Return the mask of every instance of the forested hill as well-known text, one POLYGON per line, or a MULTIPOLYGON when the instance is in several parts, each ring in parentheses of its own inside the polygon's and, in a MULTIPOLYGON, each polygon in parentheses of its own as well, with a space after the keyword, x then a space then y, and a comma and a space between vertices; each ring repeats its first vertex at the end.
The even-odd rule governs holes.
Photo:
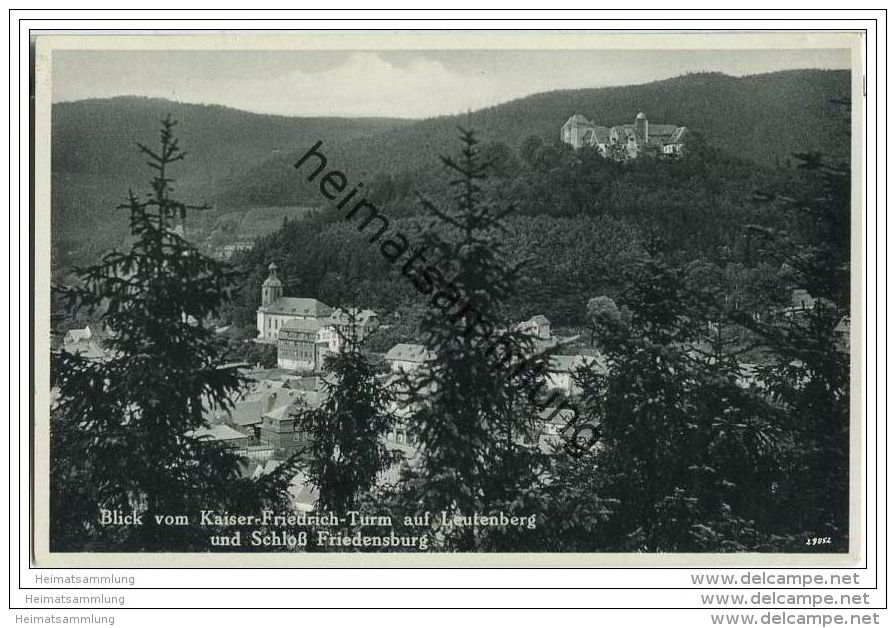
MULTIPOLYGON (((588 297, 614 293, 621 272, 648 249, 680 264, 717 264, 728 271, 744 302, 766 304, 766 282, 772 280, 781 267, 758 253, 747 225, 763 225, 773 230, 810 231, 812 225, 798 225, 774 203, 760 202, 756 192, 793 195, 808 193, 814 184, 801 167, 772 168, 734 157, 719 149, 694 144, 681 160, 640 159, 624 164, 603 158, 594 148, 574 151, 558 143, 528 142, 516 153, 487 143, 479 157, 492 165, 481 189, 497 207, 512 207, 501 236, 514 264, 524 264, 526 280, 517 292, 507 297, 508 316, 522 318, 541 313, 557 325, 583 326, 588 297)), ((253 334, 260 290, 271 262, 278 264, 287 295, 313 295, 330 304, 358 303, 382 312, 410 312, 420 307, 420 297, 406 281, 396 280, 395 269, 383 259, 380 249, 340 210, 333 208, 285 223, 280 229, 256 241, 256 246, 232 260, 245 274, 243 287, 225 318, 253 334)), ((424 242, 433 228, 432 218, 408 187, 394 180, 388 187, 378 186, 370 198, 380 204, 392 227, 414 242, 424 242)), ((447 172, 419 180, 414 187, 429 186, 425 193, 439 207, 450 206, 447 172)), ((437 148, 440 153, 456 156, 461 146, 456 140, 437 148)), ((404 336, 387 336, 390 343, 414 341, 408 327, 404 336)), ((833 123, 846 127, 849 121, 841 117, 833 123)))
MULTIPOLYGON (((217 203, 220 212, 199 212, 190 225, 202 239, 217 225, 217 216, 229 212, 242 215, 254 208, 317 206, 321 202, 316 190, 296 175, 293 163, 318 139, 332 166, 344 171, 352 184, 364 180, 371 192, 384 188, 383 199, 409 197, 410 190, 430 191, 442 179, 438 157, 456 146, 457 126, 474 126, 481 141, 492 144, 497 153, 518 154, 522 141, 535 135, 547 145, 557 142, 561 125, 575 112, 606 125, 631 122, 638 111, 644 111, 653 122, 682 124, 696 131, 706 142, 733 157, 766 165, 783 164, 793 152, 817 150, 842 159, 850 142, 835 100, 849 98, 850 77, 847 71, 804 70, 735 78, 719 74, 694 74, 642 85, 561 91, 539 94, 464 115, 417 121, 390 119, 297 118, 255 114, 219 106, 182 104, 159 99, 124 97, 54 104, 52 114, 52 196, 54 269, 92 261, 109 248, 122 245, 127 226, 113 208, 123 201, 129 189, 144 190, 150 175, 134 143, 155 144, 159 120, 169 113, 179 122, 176 131, 189 155, 173 172, 177 194, 191 202, 217 203)), ((237 239, 251 239, 252 234, 239 233, 237 239)), ((531 214, 541 211, 532 203, 531 214)), ((595 67, 595 83, 601 70, 595 67)), ((558 214, 556 207, 543 207, 558 214)))
MULTIPOLYGON (((849 71, 797 70, 737 78, 717 73, 692 74, 641 85, 558 91, 539 94, 464 115, 435 118, 363 138, 344 140, 336 136, 320 135, 326 155, 354 181, 370 179, 381 173, 428 178, 440 154, 456 140, 457 126, 474 126, 483 142, 502 142, 515 152, 522 140, 533 135, 547 142, 556 141, 564 121, 577 112, 599 124, 610 125, 632 122, 637 111, 644 111, 652 122, 684 125, 700 133, 708 143, 735 156, 770 165, 787 160, 793 152, 817 150, 841 159, 848 155, 849 139, 836 121, 839 106, 835 101, 850 97, 850 76, 849 71)), ((249 203, 292 204, 310 189, 297 181, 292 165, 309 145, 297 144, 269 158, 220 193, 219 201, 235 207, 249 203)), ((594 68, 595 81, 599 81, 600 68, 594 68)))
POLYGON ((157 145, 160 120, 169 114, 178 122, 175 130, 188 157, 174 166, 172 174, 178 194, 193 203, 214 202, 216 191, 239 179, 254 166, 281 151, 288 151, 323 136, 338 141, 378 133, 408 124, 407 120, 389 119, 300 118, 256 114, 220 106, 187 104, 140 97, 115 97, 53 104, 52 111, 52 200, 54 266, 93 261, 102 252, 122 243, 128 224, 114 208, 125 200, 129 188, 139 193, 147 188, 150 174, 143 157, 134 145, 138 142, 151 146, 157 145))
POLYGON ((118 175, 143 174, 145 158, 133 149, 135 142, 150 144, 156 140, 160 119, 169 114, 179 123, 178 131, 190 153, 180 178, 190 181, 196 179, 218 181, 229 174, 238 174, 281 150, 291 150, 313 138, 324 136, 339 141, 380 132, 406 125, 408 121, 399 119, 301 118, 257 114, 216 105, 197 105, 140 97, 119 97, 58 103, 52 107, 52 169, 54 173, 79 173, 93 175, 118 175))

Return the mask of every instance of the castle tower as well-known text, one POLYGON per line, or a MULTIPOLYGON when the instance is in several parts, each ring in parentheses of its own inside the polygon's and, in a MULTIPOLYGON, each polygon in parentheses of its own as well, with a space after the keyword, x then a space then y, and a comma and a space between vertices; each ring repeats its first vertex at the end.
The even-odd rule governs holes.
POLYGON ((647 143, 649 138, 648 131, 648 121, 646 116, 643 112, 639 112, 636 117, 635 122, 635 129, 641 141, 647 143))
POLYGON ((261 306, 265 307, 275 302, 281 298, 283 294, 282 282, 277 277, 277 266, 273 261, 269 266, 269 276, 264 282, 262 286, 261 306))

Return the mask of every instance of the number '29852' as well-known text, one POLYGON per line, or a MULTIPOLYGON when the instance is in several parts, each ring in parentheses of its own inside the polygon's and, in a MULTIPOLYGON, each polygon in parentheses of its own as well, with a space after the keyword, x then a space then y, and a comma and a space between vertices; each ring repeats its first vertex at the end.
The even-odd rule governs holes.
POLYGON ((815 546, 813 545, 831 544, 832 542, 831 537, 813 537, 811 538, 807 538, 806 545, 815 546))

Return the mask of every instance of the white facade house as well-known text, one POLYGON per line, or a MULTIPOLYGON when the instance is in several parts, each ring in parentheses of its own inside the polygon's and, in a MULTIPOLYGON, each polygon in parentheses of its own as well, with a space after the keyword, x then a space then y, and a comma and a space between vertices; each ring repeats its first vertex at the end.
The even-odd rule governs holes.
POLYGON ((552 337, 550 321, 543 315, 539 314, 517 325, 517 330, 541 340, 550 340, 552 337))
POLYGON ((385 359, 390 365, 391 370, 396 373, 410 373, 417 369, 428 360, 432 358, 433 354, 422 345, 414 344, 401 343, 392 347, 386 354, 385 359))
POLYGON ((545 382, 548 388, 561 390, 568 394, 577 394, 581 392, 575 381, 576 372, 581 368, 587 365, 596 369, 600 372, 606 372, 606 361, 597 356, 575 355, 571 356, 565 355, 554 355, 549 358, 548 372, 545 377, 545 382))
POLYGON ((323 324, 318 333, 318 342, 324 351, 335 353, 340 351, 345 340, 354 333, 358 342, 364 340, 378 325, 378 316, 374 311, 367 309, 360 309, 354 308, 346 310, 338 307, 323 324))
POLYGON ((82 329, 72 329, 66 332, 64 339, 64 344, 69 345, 89 342, 94 337, 91 329, 89 325, 82 329))

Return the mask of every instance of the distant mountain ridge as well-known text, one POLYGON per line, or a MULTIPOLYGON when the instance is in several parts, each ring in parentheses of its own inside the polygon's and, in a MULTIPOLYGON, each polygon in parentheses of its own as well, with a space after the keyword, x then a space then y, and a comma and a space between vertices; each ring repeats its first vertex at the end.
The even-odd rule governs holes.
MULTIPOLYGON (((353 180, 368 179, 380 171, 425 170, 437 165, 439 155, 453 150, 458 126, 471 126, 478 131, 481 142, 500 141, 515 149, 531 134, 549 142, 558 141, 561 125, 577 112, 602 125, 632 123, 637 112, 643 111, 652 122, 685 126, 700 133, 709 144, 761 164, 771 165, 801 151, 820 151, 842 159, 848 155, 849 137, 843 133, 842 114, 834 100, 850 98, 850 72, 840 70, 798 70, 739 77, 715 73, 691 74, 640 85, 553 91, 530 96, 467 114, 428 119, 349 142, 322 136, 327 153, 353 180)), ((296 184, 292 165, 307 147, 297 146, 295 150, 267 159, 218 196, 225 205, 238 206, 257 196, 274 205, 288 202, 282 191, 294 199, 307 190, 296 184)))
POLYGON ((52 172, 124 175, 143 173, 144 157, 133 148, 136 142, 151 144, 157 140, 160 119, 169 113, 177 122, 181 143, 190 153, 190 161, 185 163, 185 178, 203 177, 210 180, 243 171, 280 150, 291 150, 299 143, 324 135, 340 140, 381 132, 410 123, 405 119, 316 117, 302 118, 252 113, 223 106, 188 104, 156 98, 124 96, 106 99, 94 99, 57 103, 52 106, 52 172))
POLYGON ((413 173, 412 182, 423 189, 440 170, 438 156, 455 151, 458 126, 473 126, 483 142, 501 142, 515 152, 525 138, 534 135, 546 142, 558 142, 561 125, 577 112, 602 125, 629 123, 640 110, 654 123, 683 125, 702 135, 709 144, 760 164, 773 165, 797 151, 820 151, 841 159, 849 154, 848 128, 834 100, 850 98, 849 71, 799 70, 737 78, 717 73, 691 74, 641 85, 554 91, 526 97, 467 114, 415 121, 404 119, 301 118, 256 114, 216 105, 196 105, 142 97, 125 97, 57 103, 52 107, 52 194, 54 266, 89 259, 122 241, 127 223, 113 208, 125 199, 128 189, 143 192, 151 175, 134 143, 155 144, 161 118, 170 113, 179 123, 176 130, 189 157, 174 170, 176 193, 189 202, 208 202, 235 212, 254 207, 278 207, 319 204, 320 199, 306 182, 297 177, 293 164, 315 141, 322 140, 331 165, 344 171, 352 183, 369 180, 381 173, 413 173))
POLYGON ((173 187, 181 199, 197 203, 214 203, 217 192, 241 178, 255 166, 281 151, 286 152, 322 136, 343 140, 378 133, 410 123, 400 119, 296 118, 251 113, 221 106, 188 104, 153 98, 125 96, 114 98, 55 103, 52 108, 52 201, 54 266, 94 259, 101 250, 120 245, 127 229, 126 220, 114 208, 126 198, 129 189, 142 194, 152 174, 136 146, 137 142, 150 146, 157 144, 161 119, 170 114, 178 123, 175 130, 188 157, 172 167, 173 187))

